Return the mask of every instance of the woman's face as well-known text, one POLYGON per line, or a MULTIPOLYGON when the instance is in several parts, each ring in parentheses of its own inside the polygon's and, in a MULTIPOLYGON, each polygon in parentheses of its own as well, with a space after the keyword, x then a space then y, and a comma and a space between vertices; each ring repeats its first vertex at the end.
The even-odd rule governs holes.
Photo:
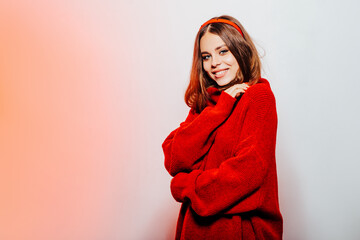
POLYGON ((235 78, 236 74, 239 69, 239 65, 234 56, 223 41, 218 35, 206 32, 200 40, 200 49, 203 63, 203 67, 206 72, 210 78, 217 82, 218 86, 223 86, 227 84, 235 78))

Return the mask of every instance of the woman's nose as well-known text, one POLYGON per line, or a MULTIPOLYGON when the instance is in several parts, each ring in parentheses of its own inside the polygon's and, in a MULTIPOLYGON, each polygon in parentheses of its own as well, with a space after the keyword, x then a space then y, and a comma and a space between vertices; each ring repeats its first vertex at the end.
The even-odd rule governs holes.
POLYGON ((212 60, 212 66, 215 67, 220 64, 220 59, 217 57, 213 57, 212 60))

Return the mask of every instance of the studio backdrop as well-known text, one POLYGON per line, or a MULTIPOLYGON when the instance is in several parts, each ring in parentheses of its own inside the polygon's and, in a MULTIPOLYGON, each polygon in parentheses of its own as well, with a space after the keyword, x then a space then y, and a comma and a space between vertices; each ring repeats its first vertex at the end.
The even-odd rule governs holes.
POLYGON ((161 145, 167 135, 184 120, 189 109, 183 99, 188 84, 195 36, 201 24, 212 17, 227 14, 239 19, 252 37, 260 54, 263 65, 262 76, 269 80, 276 99, 278 118, 276 157, 278 175, 280 208, 284 219, 284 240, 360 239, 360 192, 359 157, 360 113, 358 64, 360 35, 358 28, 360 3, 350 0, 325 2, 318 0, 292 1, 279 0, 243 1, 149 1, 71 0, 59 1, 0 1, 0 239, 9 240, 169 240, 173 238, 180 205, 171 197, 170 186, 171 176, 166 172, 161 145))

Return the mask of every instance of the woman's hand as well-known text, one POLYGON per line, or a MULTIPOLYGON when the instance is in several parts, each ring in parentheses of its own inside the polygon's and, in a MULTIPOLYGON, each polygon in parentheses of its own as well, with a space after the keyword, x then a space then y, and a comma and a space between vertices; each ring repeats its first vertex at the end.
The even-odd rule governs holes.
POLYGON ((247 83, 243 83, 241 84, 236 84, 230 87, 225 90, 224 91, 230 95, 235 98, 239 96, 240 96, 241 93, 245 93, 246 89, 247 90, 249 86, 247 83))

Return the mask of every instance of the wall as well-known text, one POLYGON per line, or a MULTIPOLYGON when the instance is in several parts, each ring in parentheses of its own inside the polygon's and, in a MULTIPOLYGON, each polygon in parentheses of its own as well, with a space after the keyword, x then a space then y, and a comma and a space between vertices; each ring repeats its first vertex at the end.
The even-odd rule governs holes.
POLYGON ((228 14, 239 19, 256 42, 264 65, 263 76, 269 80, 276 98, 279 121, 277 149, 280 207, 284 217, 284 239, 296 240, 339 239, 359 239, 360 207, 358 137, 360 133, 360 121, 358 91, 360 86, 357 68, 360 34, 357 26, 359 3, 350 0, 322 2, 318 0, 290 1, 158 1, 32 1, 0 1, 0 115, 0 238, 12 240, 42 239, 97 240, 133 239, 146 240, 173 239, 176 221, 180 205, 171 198, 169 186, 171 178, 164 168, 161 145, 166 136, 185 119, 188 109, 183 100, 189 76, 194 38, 201 24, 213 16, 228 14))

